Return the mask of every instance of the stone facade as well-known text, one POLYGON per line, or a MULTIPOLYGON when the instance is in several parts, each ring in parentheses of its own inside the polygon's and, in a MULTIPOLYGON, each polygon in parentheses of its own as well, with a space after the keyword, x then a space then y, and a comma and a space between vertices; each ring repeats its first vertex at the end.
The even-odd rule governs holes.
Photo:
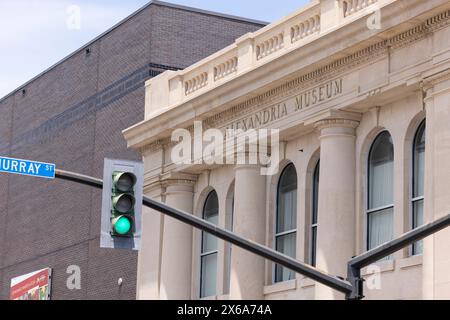
MULTIPOLYGON (((277 191, 281 170, 291 162, 297 170, 296 249, 295 258, 310 262, 312 196, 314 168, 320 158, 320 183, 318 193, 318 210, 316 263, 318 268, 334 275, 346 277, 346 261, 368 249, 368 156, 375 138, 383 131, 389 131, 394 149, 393 172, 393 237, 399 236, 412 228, 412 144, 419 125, 426 120, 425 200, 424 221, 429 222, 450 212, 449 180, 450 131, 450 3, 446 0, 367 0, 315 0, 305 7, 259 31, 240 38, 232 45, 182 71, 167 72, 147 82, 145 120, 124 131, 129 147, 140 151, 145 161, 145 193, 201 217, 206 197, 212 189, 217 192, 219 201, 218 223, 223 227, 232 228, 236 233, 273 248, 275 247, 277 191), (235 165, 176 165, 171 159, 171 134, 174 128, 192 129, 193 121, 202 121, 205 127, 214 128, 238 127, 244 130, 266 128, 280 129, 280 169, 276 175, 262 176, 255 166, 235 165), (257 114, 280 107, 285 111, 268 121, 256 121, 257 114)), ((138 262, 138 296, 143 299, 200 298, 200 273, 201 233, 149 210, 144 215, 143 245, 138 262), (176 266, 176 278, 164 276, 166 265, 176 266)), ((422 255, 412 255, 409 248, 397 252, 388 260, 378 262, 375 267, 381 280, 379 288, 365 288, 367 299, 450 299, 450 256, 447 249, 450 238, 450 229, 426 238, 422 255)), ((274 283, 273 264, 235 247, 230 251, 226 243, 218 241, 215 295, 211 299, 342 299, 343 295, 299 275, 288 281, 274 283)), ((371 279, 373 267, 362 270, 365 277, 371 279)))
MULTIPOLYGON (((264 24, 253 21, 154 1, 67 58, 0 101, 0 155, 55 163, 58 168, 102 178, 104 157, 135 160, 140 159, 139 153, 128 149, 120 131, 144 118, 144 82, 166 70, 176 70, 183 68, 228 45, 237 37, 260 28, 264 24)), ((47 267, 53 268, 53 288, 52 299, 134 299, 136 295, 137 252, 105 250, 99 248, 101 192, 62 181, 49 181, 1 174, 0 180, 0 299, 8 299, 11 278, 47 267), (81 290, 71 290, 66 288, 67 268, 70 264, 81 267, 81 290), (123 277, 123 286, 119 287, 116 280, 123 277)))

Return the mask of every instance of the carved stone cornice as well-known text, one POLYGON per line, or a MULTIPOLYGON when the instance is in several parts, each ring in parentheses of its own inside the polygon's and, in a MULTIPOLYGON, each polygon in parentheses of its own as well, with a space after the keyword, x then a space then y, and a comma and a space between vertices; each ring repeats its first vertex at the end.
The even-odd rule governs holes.
POLYGON ((152 153, 159 150, 163 149, 163 148, 171 143, 171 139, 170 138, 166 138, 164 139, 160 139, 151 143, 151 144, 146 145, 143 147, 139 148, 139 152, 142 156, 143 155, 146 153, 152 153))

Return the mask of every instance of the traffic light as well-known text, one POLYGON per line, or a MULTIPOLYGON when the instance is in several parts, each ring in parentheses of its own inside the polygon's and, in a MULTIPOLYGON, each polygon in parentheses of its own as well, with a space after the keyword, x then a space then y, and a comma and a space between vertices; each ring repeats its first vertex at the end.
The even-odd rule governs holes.
POLYGON ((142 198, 143 188, 143 163, 124 160, 105 159, 104 169, 101 232, 101 237, 100 246, 103 248, 113 248, 139 250, 140 245, 141 231, 142 198))
POLYGON ((131 237, 133 236, 134 222, 134 209, 136 202, 134 195, 134 188, 138 178, 131 172, 126 172, 114 171, 112 174, 112 192, 111 199, 112 203, 111 218, 111 235, 116 236, 131 237))

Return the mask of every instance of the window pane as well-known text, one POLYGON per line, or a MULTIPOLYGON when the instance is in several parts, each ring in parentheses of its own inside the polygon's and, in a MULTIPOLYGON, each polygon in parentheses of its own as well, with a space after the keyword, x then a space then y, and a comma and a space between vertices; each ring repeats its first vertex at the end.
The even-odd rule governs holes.
MULTIPOLYGON (((216 253, 201 257, 201 268, 200 291, 200 297, 206 297, 216 295, 217 258, 217 253, 216 253)), ((218 210, 219 212, 217 192, 212 191, 208 196, 204 206, 203 215, 203 219, 214 224, 218 224, 218 210)), ((216 237, 205 232, 202 232, 202 253, 212 252, 217 250, 217 239, 216 237)))
POLYGON ((297 190, 296 190, 280 194, 279 210, 277 228, 277 233, 279 233, 296 229, 296 216, 297 190))
POLYGON ((380 245, 393 239, 393 207, 385 210, 377 212, 370 213, 368 218, 369 220, 369 234, 368 249, 372 249, 380 245))
POLYGON ((316 259, 317 241, 317 227, 313 227, 312 229, 311 242, 311 264, 312 266, 316 266, 316 259))
POLYGON ((414 188, 413 197, 419 197, 424 195, 424 181, 425 159, 425 122, 423 122, 419 128, 414 141, 414 188))
MULTIPOLYGON (((218 199, 216 191, 212 191, 208 196, 205 205, 203 215, 203 219, 214 224, 218 224, 218 199)), ((205 232, 202 232, 202 253, 209 252, 217 250, 217 238, 214 236, 205 232)))
POLYGON ((374 209, 394 204, 393 203, 393 167, 394 153, 392 140, 390 134, 387 132, 383 132, 378 136, 373 145, 369 158, 369 209, 374 209))
MULTIPOLYGON (((276 242, 276 250, 285 254, 291 257, 295 258, 296 254, 296 232, 288 235, 277 237, 276 242)), ((276 269, 275 281, 278 282, 290 280, 295 278, 295 273, 292 271, 278 265, 277 264, 276 269)))
MULTIPOLYGON (((413 203, 413 215, 414 213, 413 222, 413 228, 416 228, 422 225, 423 225, 423 216, 424 204, 424 200, 420 200, 413 203)), ((419 241, 413 245, 413 255, 422 254, 423 252, 423 241, 419 241)))
POLYGON ((217 250, 218 246, 217 245, 217 237, 205 232, 202 232, 202 253, 205 253, 217 250))
POLYGON ((204 219, 213 223, 218 220, 218 212, 219 210, 217 193, 213 190, 208 196, 204 206, 203 217, 204 219))
POLYGON ((208 297, 216 295, 216 281, 217 259, 217 254, 210 254, 212 255, 205 256, 201 258, 201 290, 200 297, 208 297))
MULTIPOLYGON (((297 173, 293 164, 291 164, 286 167, 281 175, 277 192, 277 211, 276 234, 282 233, 288 231, 296 230, 297 200, 297 173)), ((296 236, 295 232, 287 235, 276 237, 275 249, 290 256, 295 257, 296 236)), ((285 281, 294 278, 294 273, 278 265, 275 265, 275 282, 285 281)))
POLYGON ((297 201, 297 174, 294 165, 290 164, 286 168, 281 175, 278 190, 278 197, 277 220, 276 233, 280 233, 296 229, 297 201))
POLYGON ((313 197, 312 212, 313 210, 312 219, 312 224, 317 224, 318 220, 318 206, 319 186, 320 166, 320 161, 316 166, 314 173, 313 182, 313 197))

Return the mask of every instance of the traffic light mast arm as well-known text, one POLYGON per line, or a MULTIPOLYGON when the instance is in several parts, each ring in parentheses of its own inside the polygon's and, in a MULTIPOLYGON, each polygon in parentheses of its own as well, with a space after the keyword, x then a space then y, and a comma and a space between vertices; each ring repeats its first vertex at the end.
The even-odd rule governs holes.
MULTIPOLYGON (((276 263, 341 292, 346 294, 346 298, 353 300, 363 298, 363 284, 361 276, 361 269, 385 257, 445 228, 450 226, 450 214, 430 223, 417 228, 406 233, 398 238, 381 245, 358 256, 351 259, 348 263, 348 268, 347 281, 329 275, 317 269, 278 252, 274 250, 238 236, 227 230, 205 221, 191 214, 175 209, 144 196, 143 199, 143 205, 216 236, 221 239, 276 263)), ((76 173, 59 170, 55 170, 55 177, 61 179, 78 183, 101 189, 103 188, 103 180, 76 173)))
POLYGON ((104 188, 103 187, 103 181, 100 179, 89 176, 67 171, 56 169, 55 170, 55 178, 59 179, 73 182, 89 186, 100 189, 104 188))
POLYGON ((175 209, 144 196, 143 204, 148 207, 153 209, 187 224, 207 232, 221 239, 231 243, 241 248, 256 254, 305 276, 343 293, 348 294, 352 291, 351 284, 339 278, 331 276, 309 265, 300 262, 292 258, 267 247, 239 236, 229 231, 199 218, 191 214, 175 209))
POLYGON ((361 278, 361 269, 386 257, 400 250, 437 232, 445 228, 450 226, 450 214, 435 221, 412 230, 404 234, 398 238, 383 244, 358 256, 351 259, 348 263, 348 274, 347 278, 352 284, 354 291, 350 294, 349 299, 361 299, 363 296, 361 278))
MULTIPOLYGON (((217 226, 193 215, 170 207, 144 196, 143 199, 143 205, 204 231, 209 233, 223 240, 231 243, 241 248, 263 257, 325 285, 348 295, 353 291, 352 285, 348 282, 337 277, 331 276, 311 266, 307 265, 267 247, 241 237, 227 230, 217 226)), ((97 188, 102 189, 103 185, 102 180, 88 176, 56 169, 55 175, 56 178, 86 185, 97 188)))

